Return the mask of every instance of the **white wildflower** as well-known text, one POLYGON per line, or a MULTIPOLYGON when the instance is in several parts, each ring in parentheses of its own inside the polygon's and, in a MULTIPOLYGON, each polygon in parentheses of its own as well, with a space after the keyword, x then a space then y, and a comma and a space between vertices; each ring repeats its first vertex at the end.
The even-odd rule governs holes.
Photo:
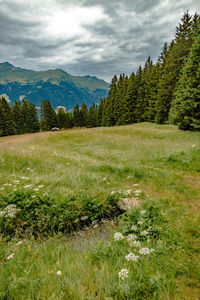
POLYGON ((140 256, 138 256, 133 253, 129 253, 126 257, 125 255, 126 260, 131 261, 129 260, 136 261, 137 261, 139 257, 140 256))
POLYGON ((29 180, 29 178, 24 176, 21 176, 21 179, 24 180, 29 180))
POLYGON ((145 222, 143 220, 139 220, 137 223, 139 225, 141 225, 145 222))
POLYGON ((15 217, 18 211, 20 211, 20 209, 17 209, 17 208, 15 204, 11 204, 9 205, 1 212, 3 216, 4 216, 4 215, 8 217, 13 218, 15 217))
POLYGON ((27 170, 30 170, 30 167, 28 167, 27 170))
POLYGON ((140 213, 142 216, 146 214, 148 212, 146 210, 142 210, 140 213))
POLYGON ((130 230, 137 231, 138 227, 136 225, 132 225, 131 228, 132 229, 130 230))
POLYGON ((129 234, 127 237, 127 241, 130 242, 131 242, 137 239, 137 236, 134 234, 129 234))
POLYGON ((195 144, 193 144, 192 147, 193 148, 197 145, 195 144))
POLYGON ((33 199, 37 197, 37 195, 32 195, 32 197, 33 199))
POLYGON ((114 191, 113 191, 109 194, 112 195, 114 195, 118 192, 114 191))
POLYGON ((39 188, 34 188, 34 191, 39 191, 39 188))
POLYGON ((150 233, 146 230, 142 231, 140 233, 141 236, 146 236, 150 233))
POLYGON ((13 183, 18 184, 21 182, 18 180, 14 180, 13 183))
POLYGON ((32 187, 31 183, 30 185, 25 185, 24 188, 28 188, 27 189, 32 187))
POLYGON ((18 246, 22 244, 23 243, 22 239, 21 241, 19 241, 15 244, 18 246))
POLYGON ((128 278, 128 275, 129 271, 126 269, 122 269, 119 273, 118 271, 118 275, 120 279, 125 280, 123 279, 128 278))
POLYGON ((10 254, 7 258, 7 260, 13 259, 14 257, 14 253, 10 254))
POLYGON ((10 183, 5 183, 4 186, 12 186, 12 184, 10 183))
POLYGON ((38 189, 40 189, 44 187, 44 185, 40 185, 39 184, 38 189))
POLYGON ((148 255, 156 250, 152 249, 146 248, 141 248, 139 251, 140 254, 144 255, 148 255))
POLYGON ((140 185, 138 184, 133 184, 134 187, 138 187, 140 185))
POLYGON ((142 192, 142 190, 137 190, 133 193, 137 194, 141 194, 142 192))
POLYGON ((129 241, 129 245, 133 247, 137 247, 137 248, 141 247, 141 243, 139 241, 135 240, 131 241, 129 241))
POLYGON ((62 274, 62 273, 59 269, 59 272, 58 270, 56 274, 59 276, 63 275, 62 274))
POLYGON ((119 232, 118 232, 114 234, 114 241, 119 241, 124 239, 124 236, 119 232))
POLYGON ((85 216, 81 217, 81 220, 83 221, 88 219, 88 216, 85 216))

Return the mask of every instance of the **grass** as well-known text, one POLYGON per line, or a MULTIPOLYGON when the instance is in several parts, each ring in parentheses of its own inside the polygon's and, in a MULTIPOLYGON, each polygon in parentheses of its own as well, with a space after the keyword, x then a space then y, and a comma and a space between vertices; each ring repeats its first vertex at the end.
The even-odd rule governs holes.
POLYGON ((11 143, 9 147, 0 147, 0 210, 5 209, 6 205, 14 203, 19 207, 19 198, 22 212, 15 221, 0 223, 2 234, 0 245, 0 299, 195 299, 200 299, 199 225, 200 171, 200 134, 180 131, 174 126, 143 123, 134 125, 109 128, 85 129, 74 129, 35 139, 23 144, 16 145, 11 143), (155 249, 150 255, 143 256, 136 262, 127 262, 125 256, 131 252, 138 254, 138 249, 133 249, 126 241, 127 236, 132 233, 130 226, 138 223, 141 210, 148 211, 141 231, 151 228, 149 235, 149 240, 138 233, 142 246, 155 249), (139 189, 143 191, 139 196, 141 207, 137 207, 128 213, 121 216, 116 224, 109 220, 114 213, 116 203, 128 192, 128 198, 135 197, 134 192, 139 189), (70 221, 73 229, 83 229, 77 237, 71 238, 53 229, 43 234, 46 217, 53 215, 52 210, 46 213, 44 201, 52 208, 55 216, 57 211, 56 227, 66 228, 70 221), (118 273, 123 267, 129 270, 129 277, 123 281, 118 278, 118 273), (35 221, 35 231, 42 233, 35 239, 27 233, 35 221), (117 230, 123 234, 125 240, 113 242, 113 235, 117 230), (30 197, 34 205, 34 215, 30 205, 30 197), (99 221, 103 218, 108 219, 104 225, 99 221), (6 258, 13 253, 14 257, 9 260, 6 258), (19 239, 24 242, 17 246, 19 239), (62 272, 61 276, 57 275, 58 270, 62 272), (102 231, 107 233, 101 235, 102 231))

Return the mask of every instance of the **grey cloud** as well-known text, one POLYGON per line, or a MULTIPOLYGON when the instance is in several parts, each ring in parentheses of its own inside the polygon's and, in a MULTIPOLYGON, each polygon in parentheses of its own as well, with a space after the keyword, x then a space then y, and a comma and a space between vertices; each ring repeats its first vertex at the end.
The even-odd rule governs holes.
POLYGON ((77 75, 95 75, 110 81, 113 75, 123 73, 129 74, 137 69, 139 64, 143 64, 149 55, 156 60, 160 52, 165 41, 170 42, 174 34, 177 25, 184 12, 188 9, 193 13, 196 11, 200 13, 200 4, 199 0, 180 0, 177 2, 170 0, 166 1, 162 0, 81 0, 49 0, 53 7, 60 8, 62 12, 67 8, 69 4, 90 9, 92 7, 101 7, 106 17, 102 20, 98 20, 92 25, 83 22, 82 27, 86 31, 86 36, 77 35, 69 38, 57 37, 54 39, 44 34, 43 30, 44 24, 41 19, 36 18, 37 14, 40 13, 40 6, 35 9, 31 7, 35 0, 26 1, 8 0, 0 0, 1 5, 0 18, 0 60, 10 62, 17 66, 38 70, 52 68, 62 68, 68 72, 77 75))

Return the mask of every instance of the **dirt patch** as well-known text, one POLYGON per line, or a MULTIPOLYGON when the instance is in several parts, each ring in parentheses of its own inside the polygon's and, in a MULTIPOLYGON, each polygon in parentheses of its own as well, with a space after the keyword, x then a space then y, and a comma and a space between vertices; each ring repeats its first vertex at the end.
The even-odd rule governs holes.
POLYGON ((43 138, 48 136, 51 135, 59 134, 59 132, 37 132, 39 133, 34 133, 18 135, 2 137, 0 139, 0 149, 11 147, 14 147, 23 144, 28 143, 32 141, 37 138, 43 138))

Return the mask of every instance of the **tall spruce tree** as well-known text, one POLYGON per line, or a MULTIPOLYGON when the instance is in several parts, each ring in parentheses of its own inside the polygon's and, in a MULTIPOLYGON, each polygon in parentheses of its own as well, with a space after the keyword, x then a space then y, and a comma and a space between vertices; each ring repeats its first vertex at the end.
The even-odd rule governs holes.
POLYGON ((169 116, 170 122, 178 125, 180 129, 187 130, 200 130, 200 21, 196 31, 195 39, 190 52, 189 57, 182 70, 181 75, 179 80, 174 94, 174 98, 170 112, 170 118, 169 116))
POLYGON ((14 124, 13 122, 11 109, 5 97, 1 97, 0 100, 0 135, 2 136, 13 135, 14 133, 14 124))
POLYGON ((22 107, 22 103, 19 101, 15 101, 11 109, 12 111, 12 115, 14 126, 14 127, 15 134, 21 134, 25 132, 24 123, 24 116, 22 107))
POLYGON ((81 125, 81 117, 79 107, 77 103, 74 108, 73 115, 73 126, 78 127, 82 126, 81 125))
POLYGON ((52 130, 50 129, 56 126, 57 126, 57 118, 56 113, 52 107, 50 102, 47 100, 43 100, 41 103, 41 128, 43 131, 47 131, 52 130))
POLYGON ((193 19, 187 11, 182 18, 181 21, 176 29, 175 41, 172 42, 168 50, 162 75, 159 82, 156 109, 156 114, 155 121, 158 123, 164 123, 168 121, 169 110, 170 110, 174 89, 181 70, 188 56, 193 40, 194 27, 196 26, 196 15, 193 19))
POLYGON ((24 120, 23 129, 24 133, 31 133, 38 132, 39 130, 39 124, 37 114, 36 106, 32 104, 27 100, 24 100, 22 106, 23 122, 24 120))
POLYGON ((88 116, 88 111, 87 106, 84 102, 81 106, 80 111, 80 126, 84 126, 83 127, 87 126, 88 116))
POLYGON ((66 128, 66 122, 67 116, 64 109, 63 108, 59 108, 57 114, 57 124, 60 129, 65 128, 66 128))
POLYGON ((97 111, 94 103, 90 108, 88 114, 88 118, 87 127, 89 128, 96 127, 97 119, 97 111))

